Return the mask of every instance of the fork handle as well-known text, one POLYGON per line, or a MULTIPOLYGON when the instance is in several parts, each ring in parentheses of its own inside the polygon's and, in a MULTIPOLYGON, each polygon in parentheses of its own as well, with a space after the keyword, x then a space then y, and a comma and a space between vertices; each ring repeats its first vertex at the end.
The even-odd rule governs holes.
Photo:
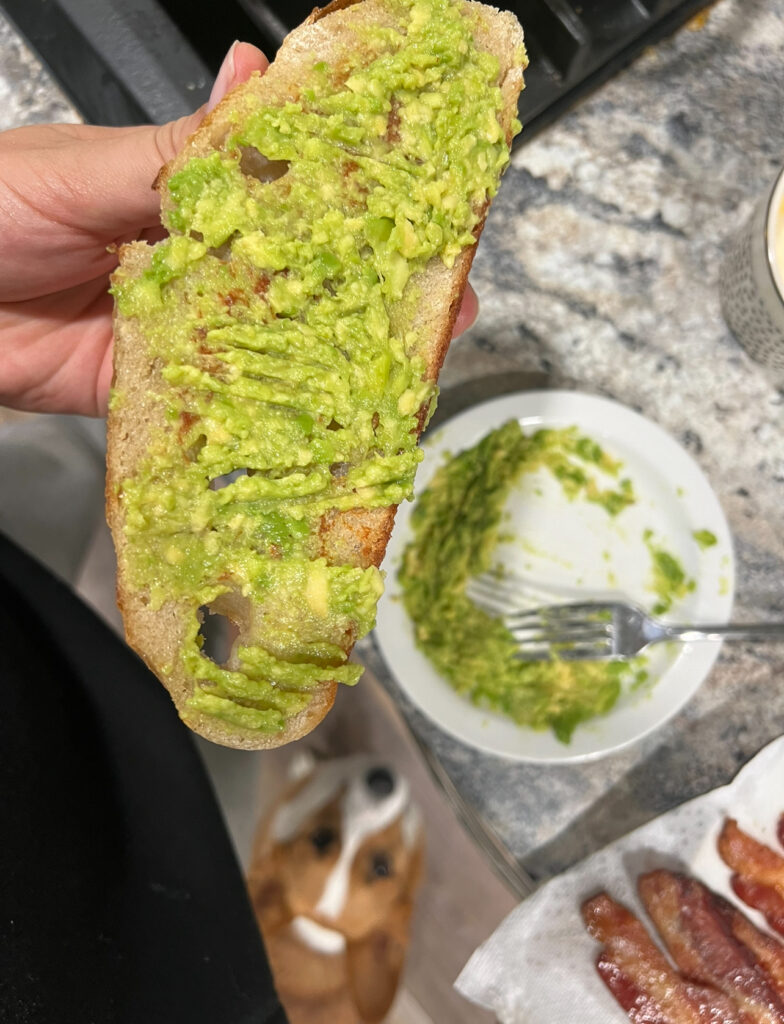
POLYGON ((733 639, 767 641, 784 640, 784 623, 741 624, 707 624, 699 627, 671 625, 663 625, 661 640, 677 639, 684 642, 707 640, 733 639))

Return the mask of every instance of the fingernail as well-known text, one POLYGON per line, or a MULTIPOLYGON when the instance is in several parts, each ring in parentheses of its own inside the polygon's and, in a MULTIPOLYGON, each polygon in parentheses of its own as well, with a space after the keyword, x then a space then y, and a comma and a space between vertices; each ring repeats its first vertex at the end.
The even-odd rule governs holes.
POLYGON ((235 51, 240 41, 235 40, 228 51, 222 63, 215 81, 207 105, 207 112, 211 111, 216 106, 231 87, 235 76, 235 51))

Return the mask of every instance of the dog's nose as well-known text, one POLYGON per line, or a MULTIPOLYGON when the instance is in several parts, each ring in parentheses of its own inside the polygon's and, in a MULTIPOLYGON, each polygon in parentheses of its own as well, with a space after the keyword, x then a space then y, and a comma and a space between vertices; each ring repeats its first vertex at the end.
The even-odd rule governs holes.
POLYGON ((395 786, 395 782, 393 776, 389 770, 381 765, 370 769, 365 776, 366 785, 373 795, 380 798, 387 796, 392 792, 395 786))

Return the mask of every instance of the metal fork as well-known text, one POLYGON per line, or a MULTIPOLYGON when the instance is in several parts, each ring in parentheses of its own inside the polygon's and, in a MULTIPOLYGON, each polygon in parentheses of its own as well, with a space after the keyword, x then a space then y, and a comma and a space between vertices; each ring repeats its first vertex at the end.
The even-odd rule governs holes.
POLYGON ((688 642, 729 638, 761 641, 784 640, 784 623, 744 624, 709 624, 697 626, 672 625, 659 622, 635 605, 618 601, 604 601, 561 604, 522 609, 526 591, 520 581, 487 573, 469 580, 466 589, 468 598, 489 614, 502 620, 519 645, 518 657, 522 660, 538 661, 547 660, 554 654, 562 660, 584 661, 629 658, 638 654, 652 644, 669 640, 688 642))

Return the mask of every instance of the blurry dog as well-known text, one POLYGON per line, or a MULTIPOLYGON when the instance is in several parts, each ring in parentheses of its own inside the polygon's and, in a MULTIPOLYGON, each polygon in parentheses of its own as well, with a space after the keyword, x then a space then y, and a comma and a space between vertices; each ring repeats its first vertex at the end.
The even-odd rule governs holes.
POLYGON ((373 1024, 382 1020, 392 1004, 405 960, 414 895, 421 875, 424 849, 420 813, 410 799, 408 784, 393 769, 370 757, 360 756, 317 762, 310 755, 295 760, 291 784, 263 825, 255 846, 248 883, 278 991, 292 1024, 373 1024))

